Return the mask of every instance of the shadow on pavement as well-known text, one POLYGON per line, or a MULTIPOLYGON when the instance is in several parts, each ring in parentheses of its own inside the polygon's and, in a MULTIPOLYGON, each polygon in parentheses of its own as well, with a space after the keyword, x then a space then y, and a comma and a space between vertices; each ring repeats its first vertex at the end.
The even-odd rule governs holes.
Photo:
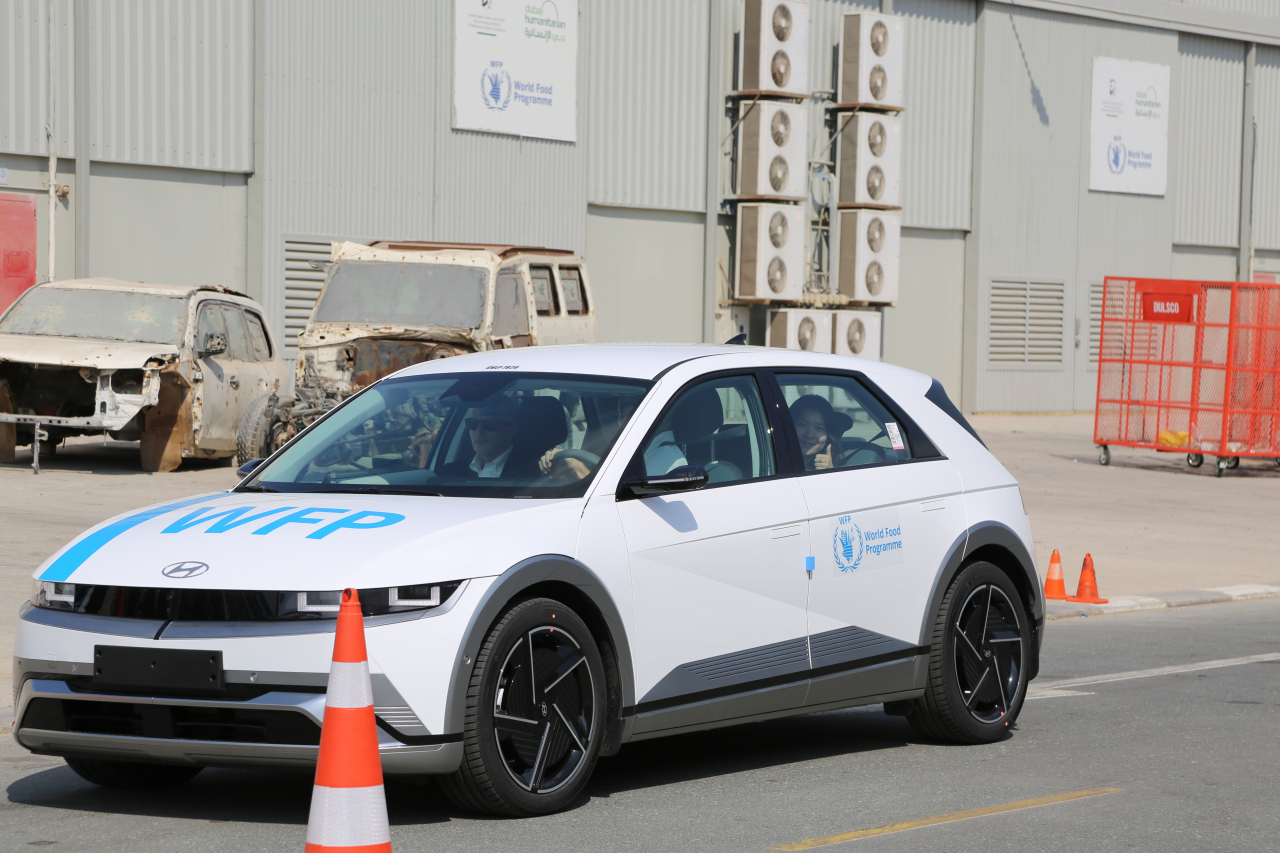
MULTIPOLYGON (((870 751, 897 748, 919 741, 903 718, 885 716, 877 709, 837 711, 664 738, 625 746, 618 756, 600 761, 585 792, 567 811, 579 808, 595 798, 607 798, 615 793, 713 778, 870 751)), ((133 790, 108 789, 90 784, 64 765, 34 772, 11 783, 6 790, 9 802, 62 810, 198 820, 306 826, 314 776, 306 771, 207 769, 188 783, 171 789, 133 790)), ((390 821, 393 827, 447 822, 455 818, 483 821, 487 818, 456 809, 429 780, 388 777, 386 789, 390 821)))

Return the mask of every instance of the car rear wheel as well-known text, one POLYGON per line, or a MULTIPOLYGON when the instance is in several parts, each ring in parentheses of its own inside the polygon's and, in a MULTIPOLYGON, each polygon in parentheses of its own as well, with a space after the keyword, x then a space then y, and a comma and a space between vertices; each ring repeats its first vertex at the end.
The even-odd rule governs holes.
POLYGON ((271 451, 267 450, 267 440, 271 425, 268 410, 272 394, 263 394, 252 401, 243 414, 237 429, 237 443, 236 466, 239 467, 252 460, 264 458, 270 455, 271 451))
POLYGON ((511 816, 544 815, 565 808, 578 796, 588 780, 599 755, 605 728, 605 676, 601 655, 585 623, 573 611, 552 599, 538 598, 516 603, 498 619, 479 650, 467 691, 462 765, 455 774, 443 778, 441 787, 456 805, 472 811, 511 816))
POLYGON ((204 768, 197 766, 156 764, 73 758, 65 758, 67 763, 73 771, 87 781, 97 785, 116 788, 156 788, 186 783, 204 768))
POLYGON ((1027 614, 1020 596, 1007 575, 991 563, 975 562, 962 569, 945 595, 935 622, 930 647, 928 681, 924 696, 916 700, 908 719, 919 733, 933 740, 965 744, 988 743, 998 740, 1017 718, 1025 698, 1031 636, 1027 614))

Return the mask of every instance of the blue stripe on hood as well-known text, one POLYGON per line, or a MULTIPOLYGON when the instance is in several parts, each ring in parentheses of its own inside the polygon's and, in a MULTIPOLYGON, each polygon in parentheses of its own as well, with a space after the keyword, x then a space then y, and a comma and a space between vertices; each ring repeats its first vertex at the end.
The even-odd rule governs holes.
POLYGON ((68 548, 52 562, 40 576, 41 581, 65 582, 81 565, 100 549, 122 534, 143 523, 166 513, 227 496, 223 493, 196 498, 152 508, 116 521, 88 535, 68 548))

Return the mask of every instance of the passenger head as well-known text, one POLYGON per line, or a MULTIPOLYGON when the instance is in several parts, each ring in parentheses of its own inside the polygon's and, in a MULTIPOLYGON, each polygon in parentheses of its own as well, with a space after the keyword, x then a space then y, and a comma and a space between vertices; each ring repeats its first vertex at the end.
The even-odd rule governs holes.
POLYGON ((483 462, 487 463, 499 457, 511 447, 517 432, 516 414, 519 407, 518 401, 504 395, 498 395, 487 400, 470 410, 466 423, 473 449, 483 462))
POLYGON ((837 412, 825 398, 813 394, 800 397, 790 407, 790 411, 800 444, 806 457, 821 452, 833 451, 840 452, 840 438, 852 425, 852 420, 848 415, 837 412))

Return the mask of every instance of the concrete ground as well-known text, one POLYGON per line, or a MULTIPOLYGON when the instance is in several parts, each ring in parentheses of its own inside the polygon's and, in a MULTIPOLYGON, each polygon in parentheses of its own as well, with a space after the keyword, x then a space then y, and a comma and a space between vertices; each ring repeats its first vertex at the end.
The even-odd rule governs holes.
MULTIPOLYGON (((967 853, 1026 853, 1030 851, 1260 851, 1280 849, 1280 738, 1280 600, 1272 599, 1056 622, 1051 625, 1040 677, 1010 737, 989 746, 939 746, 920 740, 902 718, 884 716, 877 707, 810 715, 636 744, 601 762, 583 797, 563 814, 524 820, 477 818, 450 807, 435 788, 392 779, 387 786, 393 845, 400 851, 760 851, 817 838, 1027 800, 1101 789, 1115 792, 835 844, 825 849, 870 853, 927 850, 967 853), (1197 669, 1191 665, 1225 660, 1229 664, 1197 669)), ((313 778, 307 773, 210 769, 179 788, 143 792, 100 789, 81 780, 59 759, 29 755, 7 735, 0 737, 0 847, 55 846, 58 851, 169 853, 301 850, 313 778)))

